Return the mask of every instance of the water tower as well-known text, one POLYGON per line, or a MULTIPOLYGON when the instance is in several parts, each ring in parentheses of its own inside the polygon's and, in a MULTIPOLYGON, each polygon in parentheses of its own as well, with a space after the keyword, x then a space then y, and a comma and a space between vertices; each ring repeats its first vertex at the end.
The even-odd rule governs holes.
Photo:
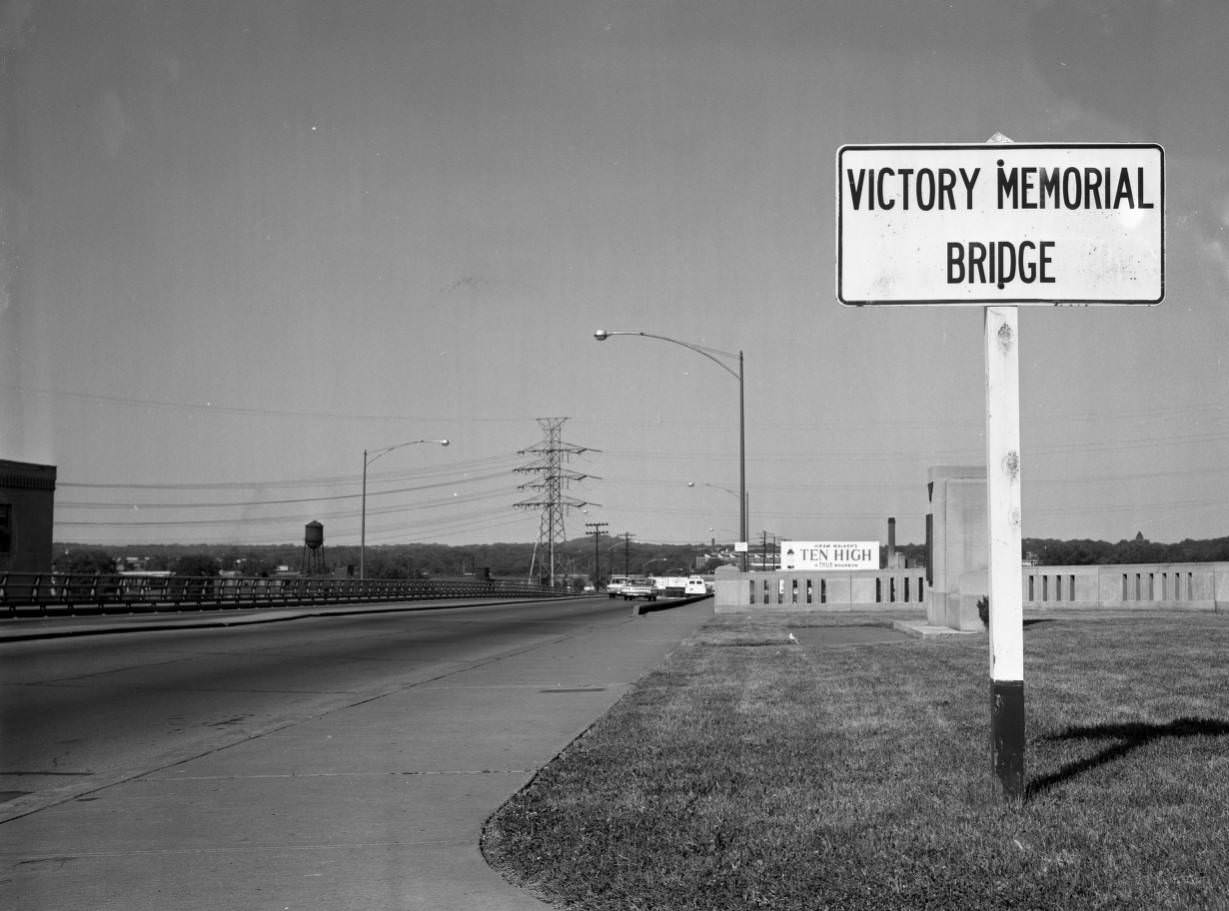
POLYGON ((323 548, 324 539, 322 523, 314 520, 306 524, 302 560, 302 571, 303 575, 324 574, 325 570, 323 548))

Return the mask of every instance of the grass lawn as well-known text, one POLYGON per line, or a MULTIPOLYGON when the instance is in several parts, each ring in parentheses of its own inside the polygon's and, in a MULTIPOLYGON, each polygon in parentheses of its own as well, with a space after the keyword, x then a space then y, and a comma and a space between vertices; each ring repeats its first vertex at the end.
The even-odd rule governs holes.
POLYGON ((1229 616, 1188 613, 1031 621, 1025 629, 1026 769, 1028 796, 1024 804, 1003 804, 990 767, 987 637, 896 641, 884 630, 848 628, 883 621, 848 615, 716 616, 489 820, 482 847, 496 870, 561 907, 626 911, 740 911, 744 909, 1090 909, 1229 908, 1229 616))

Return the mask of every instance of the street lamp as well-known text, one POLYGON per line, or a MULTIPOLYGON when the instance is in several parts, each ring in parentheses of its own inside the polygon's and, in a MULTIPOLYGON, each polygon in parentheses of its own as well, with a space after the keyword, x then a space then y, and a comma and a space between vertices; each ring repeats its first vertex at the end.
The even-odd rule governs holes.
MULTIPOLYGON (((595 339, 602 341, 614 336, 627 335, 659 340, 686 348, 710 360, 737 379, 739 387, 739 471, 740 475, 739 492, 740 515, 739 530, 741 541, 747 543, 748 529, 746 479, 744 358, 741 349, 737 354, 698 345, 666 336, 635 330, 609 330, 599 329, 594 332, 595 339), (737 371, 726 361, 737 358, 737 371)), ((742 564, 743 571, 747 571, 746 554, 744 553, 742 564)))
POLYGON ((394 450, 413 445, 432 443, 446 447, 450 444, 449 440, 420 439, 395 444, 375 451, 369 454, 369 450, 363 449, 363 460, 361 512, 360 551, 360 569, 359 576, 360 580, 365 580, 365 537, 367 482, 367 470, 369 465, 380 457, 394 450))
POLYGON ((660 562, 668 563, 671 559, 670 557, 655 557, 647 561, 643 564, 642 575, 646 576, 650 576, 649 568, 653 565, 660 562))
MULTIPOLYGON (((701 482, 699 486, 719 490, 734 497, 740 497, 739 493, 726 487, 705 482, 701 482)), ((746 506, 747 492, 744 490, 741 498, 743 502, 745 511, 746 506)), ((692 488, 697 487, 697 482, 693 481, 687 481, 687 487, 692 488)), ((745 539, 745 531, 743 534, 745 539)))

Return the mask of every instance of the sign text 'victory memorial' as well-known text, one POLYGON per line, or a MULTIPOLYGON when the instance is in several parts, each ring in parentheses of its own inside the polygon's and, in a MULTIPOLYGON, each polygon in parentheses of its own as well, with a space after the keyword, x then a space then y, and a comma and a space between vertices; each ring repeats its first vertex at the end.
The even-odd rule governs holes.
POLYGON ((837 155, 837 297, 845 304, 1158 303, 1164 294, 1163 150, 1156 144, 1055 145, 1013 144, 843 146, 837 155))

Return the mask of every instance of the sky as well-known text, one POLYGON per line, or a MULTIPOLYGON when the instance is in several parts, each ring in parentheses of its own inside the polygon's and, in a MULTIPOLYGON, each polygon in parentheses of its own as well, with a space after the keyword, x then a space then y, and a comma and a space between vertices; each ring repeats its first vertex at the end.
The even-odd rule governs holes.
POLYGON ((732 542, 738 534, 738 383, 731 373, 682 345, 630 336, 595 341, 595 329, 643 331, 745 358, 749 536, 807 540, 884 540, 892 516, 900 543, 923 541, 930 467, 985 464, 986 405, 982 307, 846 307, 835 294, 837 149, 846 144, 984 142, 998 131, 1021 143, 1157 143, 1165 149, 1165 300, 1156 306, 1019 307, 1022 526, 1024 537, 1176 540, 1229 535, 1229 62, 1229 7, 1219 0, 850 0, 272 0, 263 3, 186 0, 0 0, 0 457, 57 466, 55 540, 88 544, 302 542, 305 522, 321 521, 326 545, 358 544, 364 501, 367 544, 537 541, 541 528, 537 469, 547 418, 560 419, 571 473, 568 538, 591 526, 646 542, 732 542))

